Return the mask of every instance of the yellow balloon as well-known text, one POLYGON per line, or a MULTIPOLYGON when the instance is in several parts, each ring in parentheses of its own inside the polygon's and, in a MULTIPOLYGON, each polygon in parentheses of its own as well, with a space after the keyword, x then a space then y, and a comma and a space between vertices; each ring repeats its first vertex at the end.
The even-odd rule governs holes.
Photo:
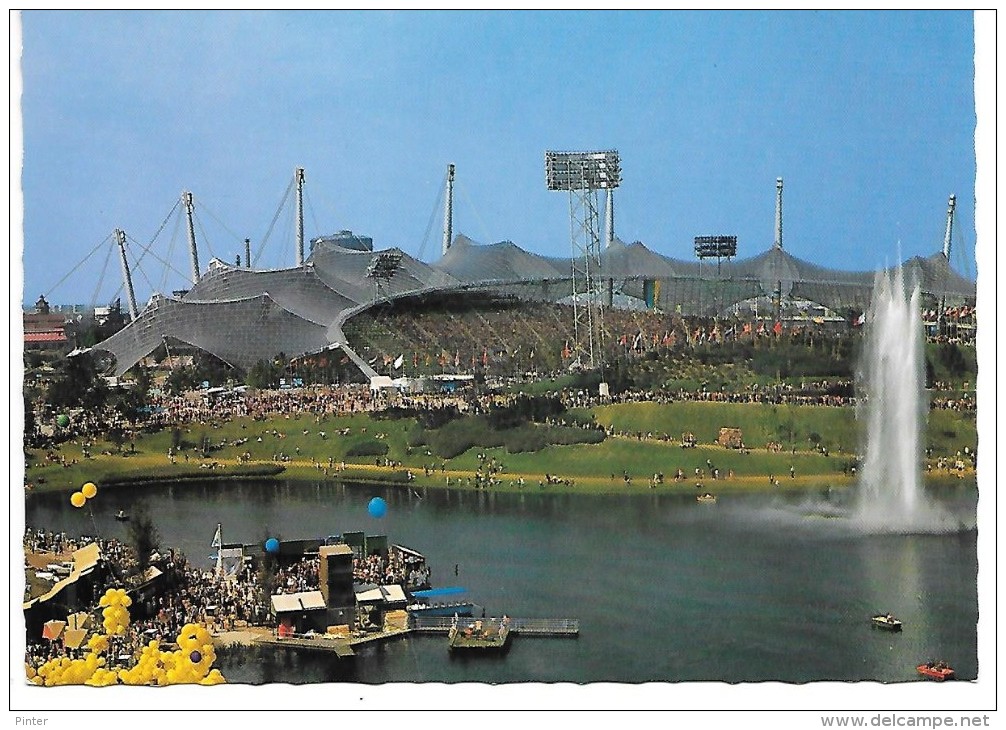
POLYGON ((70 501, 73 506, 79 508, 83 507, 86 502, 86 496, 81 492, 74 492, 71 496, 70 501))
POLYGON ((82 494, 87 498, 90 499, 95 497, 97 493, 97 488, 95 484, 90 482, 84 484, 81 490, 82 494))

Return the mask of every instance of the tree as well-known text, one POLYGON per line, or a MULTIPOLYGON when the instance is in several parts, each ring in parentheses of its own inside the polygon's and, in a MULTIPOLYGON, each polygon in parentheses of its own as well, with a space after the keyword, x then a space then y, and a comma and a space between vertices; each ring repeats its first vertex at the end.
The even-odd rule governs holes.
POLYGON ((120 425, 116 424, 110 427, 107 433, 107 438, 115 447, 117 452, 121 452, 123 444, 125 440, 125 431, 120 425))
POLYGON ((99 376, 94 361, 85 354, 67 359, 62 362, 58 374, 48 388, 47 398, 54 407, 81 407, 98 409, 104 405, 108 392, 104 382, 99 376))
POLYGON ((149 393, 150 388, 152 384, 152 379, 148 370, 141 364, 136 365, 136 375, 134 391, 145 401, 149 393))
POLYGON ((136 556, 137 564, 135 575, 141 580, 150 564, 151 555, 157 548, 160 538, 153 522, 142 503, 131 517, 128 533, 129 544, 136 556))

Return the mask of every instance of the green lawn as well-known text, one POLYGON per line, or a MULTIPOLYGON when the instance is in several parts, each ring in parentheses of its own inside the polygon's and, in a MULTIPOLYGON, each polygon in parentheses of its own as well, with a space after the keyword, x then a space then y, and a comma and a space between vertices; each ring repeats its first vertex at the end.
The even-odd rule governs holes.
MULTIPOLYGON (((79 443, 63 443, 60 453, 77 463, 67 468, 44 461, 44 451, 29 454, 27 478, 39 490, 75 490, 88 480, 99 484, 155 474, 161 478, 241 476, 250 467, 284 466, 284 478, 321 479, 330 457, 336 466, 344 459, 351 470, 341 473, 329 472, 328 478, 400 481, 408 468, 414 471, 417 485, 444 486, 447 475, 470 476, 481 466, 476 455, 483 451, 504 465, 503 484, 522 476, 534 486, 546 473, 572 479, 597 491, 623 487, 623 471, 633 477, 633 487, 644 488, 650 476, 662 472, 668 484, 679 467, 688 475, 684 483, 694 488, 696 467, 705 470, 704 481, 709 482, 707 459, 725 477, 733 469, 738 484, 767 485, 770 473, 786 486, 842 482, 857 434, 853 408, 707 403, 635 403, 604 406, 593 410, 599 423, 632 433, 670 434, 674 441, 613 436, 596 445, 551 446, 534 453, 508 454, 504 448, 474 447, 452 459, 442 460, 427 452, 426 446, 408 447, 407 435, 415 426, 414 419, 384 419, 365 414, 338 417, 280 416, 267 422, 244 419, 211 425, 195 425, 182 429, 183 450, 172 465, 166 455, 172 441, 172 428, 137 437, 134 453, 127 441, 123 455, 101 455, 102 450, 115 450, 100 439, 94 446, 92 459, 83 460, 79 443), (721 426, 741 427, 749 454, 713 444, 721 426), (347 457, 349 449, 362 444, 387 445, 387 456, 347 457), (424 478, 423 465, 446 463, 447 474, 424 478), (692 431, 700 443, 696 449, 680 448, 681 432, 692 431), (828 457, 814 450, 810 436, 816 432, 830 452, 828 457), (214 447, 205 460, 196 448, 205 435, 214 447), (781 441, 786 448, 782 453, 768 453, 764 445, 769 440, 781 441), (375 467, 386 458, 402 462, 401 468, 375 467), (250 453, 250 464, 238 467, 239 455, 250 453), (216 461, 221 468, 201 469, 201 464, 216 461), (290 461, 274 461, 282 452, 290 461), (790 479, 790 465, 795 469, 796 479, 790 479)), ((927 442, 937 456, 976 446, 975 422, 948 411, 933 411, 929 421, 927 442)))

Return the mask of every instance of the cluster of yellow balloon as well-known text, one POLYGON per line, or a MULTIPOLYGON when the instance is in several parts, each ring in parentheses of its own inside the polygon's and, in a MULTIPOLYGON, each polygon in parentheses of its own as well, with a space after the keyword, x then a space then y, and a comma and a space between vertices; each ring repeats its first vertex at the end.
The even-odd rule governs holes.
POLYGON ((104 607, 103 614, 103 627, 108 635, 119 634, 124 634, 129 623, 130 617, 127 609, 131 605, 132 601, 123 588, 109 588, 99 601, 99 606, 104 607))
MULTIPOLYGON (((66 657, 51 659, 36 670, 26 664, 27 679, 34 684, 48 686, 79 684, 91 686, 106 686, 120 684, 139 686, 161 686, 176 684, 216 685, 226 682, 219 669, 211 668, 216 657, 210 633, 204 626, 197 624, 186 624, 175 640, 179 648, 173 651, 161 650, 158 640, 151 640, 142 650, 133 667, 121 669, 106 668, 106 658, 99 656, 109 651, 109 635, 93 635, 87 644, 87 652, 84 658, 72 660, 66 657)), ((103 599, 114 593, 116 602, 120 597, 115 589, 110 589, 103 599)), ((114 606, 122 606, 117 601, 114 606)))
POLYGON ((210 669, 215 657, 212 638, 205 627, 197 624, 187 624, 176 639, 178 649, 174 651, 161 650, 156 640, 150 641, 142 650, 138 661, 132 668, 119 671, 119 680, 125 685, 154 685, 189 684, 214 685, 226 682, 219 669, 210 669))
POLYGON ((77 508, 81 508, 86 504, 87 500, 95 497, 97 493, 97 486, 92 482, 87 482, 82 487, 80 491, 77 491, 72 494, 70 500, 72 505, 77 508))
POLYGON ((196 683, 209 685, 223 683, 224 679, 219 670, 211 668, 216 657, 211 635, 204 625, 191 623, 185 625, 176 640, 179 650, 173 653, 175 657, 173 670, 168 671, 169 683, 196 683))
POLYGON ((101 672, 103 676, 111 673, 114 678, 115 673, 104 669, 105 659, 90 651, 83 659, 71 659, 65 656, 51 659, 39 667, 37 672, 27 665, 28 680, 37 685, 50 686, 92 684, 95 675, 101 672))
POLYGON ((128 685, 168 685, 167 671, 162 660, 162 654, 157 640, 151 640, 142 650, 138 661, 132 668, 121 670, 118 676, 122 683, 128 685))

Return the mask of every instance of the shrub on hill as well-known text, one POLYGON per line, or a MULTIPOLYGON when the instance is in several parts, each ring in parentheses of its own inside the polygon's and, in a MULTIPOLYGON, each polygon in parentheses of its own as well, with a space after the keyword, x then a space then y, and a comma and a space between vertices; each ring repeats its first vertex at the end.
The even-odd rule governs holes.
POLYGON ((349 457, 383 456, 387 454, 389 450, 389 446, 386 442, 374 439, 368 439, 354 444, 347 449, 346 456, 349 457))

